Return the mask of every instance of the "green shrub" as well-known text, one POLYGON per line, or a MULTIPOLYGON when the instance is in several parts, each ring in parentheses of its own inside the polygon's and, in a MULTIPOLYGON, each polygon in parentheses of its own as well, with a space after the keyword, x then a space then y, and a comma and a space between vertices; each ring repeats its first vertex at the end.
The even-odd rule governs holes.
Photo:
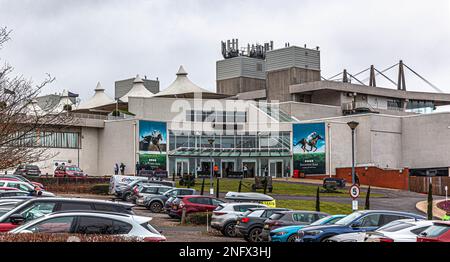
POLYGON ((207 212, 209 213, 203 212, 195 212, 197 213, 192 213, 187 215, 186 218, 186 222, 187 224, 200 225, 206 225, 207 221, 207 214, 208 216, 208 222, 212 221, 211 220, 212 212, 207 212))

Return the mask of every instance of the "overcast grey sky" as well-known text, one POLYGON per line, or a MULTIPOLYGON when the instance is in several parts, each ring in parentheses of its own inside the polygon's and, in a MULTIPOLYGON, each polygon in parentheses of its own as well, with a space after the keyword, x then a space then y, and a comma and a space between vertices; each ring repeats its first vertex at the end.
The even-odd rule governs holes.
MULTIPOLYGON (((441 89, 450 93, 450 0, 421 1, 411 0, 389 1, 385 0, 297 1, 287 1, 177 0, 172 1, 116 0, 0 0, 0 25, 13 30, 12 39, 0 52, 0 57, 14 66, 17 72, 39 81, 49 72, 58 80, 44 92, 60 92, 63 88, 79 93, 83 100, 92 95, 97 82, 100 81, 112 97, 114 81, 140 74, 152 79, 159 76, 162 90, 171 83, 180 64, 184 65, 191 79, 204 88, 215 90, 215 61, 221 58, 220 41, 238 37, 241 44, 273 40, 276 47, 283 47, 285 42, 302 46, 306 44, 310 47, 321 46, 322 76, 329 77, 345 68, 354 73, 372 64, 381 69, 393 64, 402 59, 441 89)), ((407 75, 407 88, 411 90, 434 91, 429 87, 415 80, 412 75, 407 75)), ((387 82, 381 80, 377 82, 390 87, 387 82)))

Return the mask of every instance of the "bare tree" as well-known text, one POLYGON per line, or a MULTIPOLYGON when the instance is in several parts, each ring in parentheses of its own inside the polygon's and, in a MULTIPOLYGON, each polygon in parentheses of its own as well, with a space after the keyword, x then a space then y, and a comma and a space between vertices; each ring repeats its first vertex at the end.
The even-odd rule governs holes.
MULTIPOLYGON (((70 114, 63 108, 52 108, 49 106, 38 107, 36 99, 44 87, 55 80, 49 74, 41 84, 34 85, 32 81, 26 79, 22 76, 13 76, 13 67, 7 63, 3 62, 0 57, 0 63, 5 63, 0 68, 0 170, 14 167, 22 163, 31 163, 45 160, 55 156, 49 153, 48 149, 42 142, 47 134, 52 134, 44 130, 59 130, 66 127, 72 122, 70 114)), ((4 27, 0 27, 0 52, 5 44, 10 38, 11 31, 4 27)))

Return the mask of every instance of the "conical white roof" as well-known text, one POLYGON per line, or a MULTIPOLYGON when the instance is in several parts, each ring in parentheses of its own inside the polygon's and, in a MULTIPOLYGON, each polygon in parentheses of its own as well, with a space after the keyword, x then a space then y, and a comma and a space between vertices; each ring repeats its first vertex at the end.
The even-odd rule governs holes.
POLYGON ((138 74, 133 82, 133 86, 131 90, 126 94, 120 98, 121 101, 127 103, 129 97, 139 97, 148 98, 154 96, 154 94, 147 89, 144 85, 144 81, 141 79, 139 75, 138 74))
POLYGON ((193 83, 187 76, 188 74, 183 67, 181 65, 176 75, 177 76, 174 82, 168 87, 162 91, 156 94, 155 96, 182 96, 188 94, 201 93, 214 94, 216 94, 212 92, 202 88, 193 83))
POLYGON ((90 99, 83 103, 82 102, 78 108, 79 109, 89 109, 98 107, 110 104, 116 102, 105 93, 105 89, 103 89, 99 81, 95 89, 95 94, 90 99))

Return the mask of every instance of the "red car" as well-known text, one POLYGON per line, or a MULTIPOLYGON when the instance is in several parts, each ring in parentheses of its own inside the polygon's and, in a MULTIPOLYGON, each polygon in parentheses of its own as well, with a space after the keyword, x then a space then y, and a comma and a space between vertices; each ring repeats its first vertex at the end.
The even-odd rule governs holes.
POLYGON ((450 242, 450 221, 437 221, 430 227, 421 233, 417 238, 417 242, 450 242))
POLYGON ((169 215, 172 217, 176 217, 180 218, 184 207, 186 210, 186 214, 197 212, 204 212, 208 211, 212 212, 218 205, 224 203, 224 201, 213 197, 198 195, 187 195, 180 198, 173 202, 171 209, 169 211, 169 215))
POLYGON ((57 167, 54 172, 54 177, 71 177, 84 178, 88 176, 82 172, 84 171, 82 170, 76 166, 69 166, 64 165, 57 167))

